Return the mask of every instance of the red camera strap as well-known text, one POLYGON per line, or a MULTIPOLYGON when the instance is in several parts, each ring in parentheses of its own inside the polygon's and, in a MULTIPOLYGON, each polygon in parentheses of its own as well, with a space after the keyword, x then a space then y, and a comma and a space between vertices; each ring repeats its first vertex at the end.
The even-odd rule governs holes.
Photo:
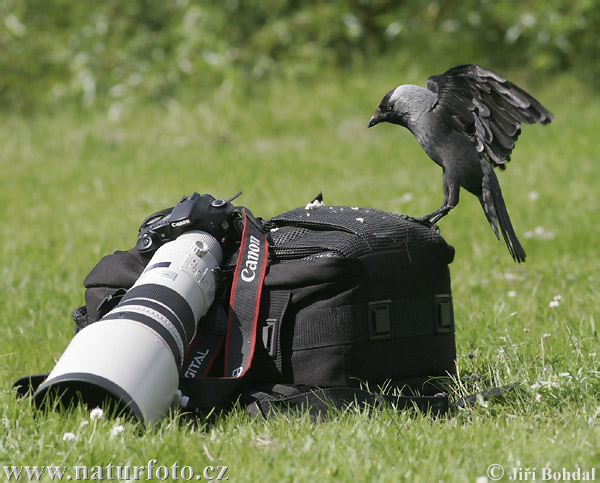
POLYGON ((195 407, 212 407, 219 406, 226 402, 240 380, 246 373, 251 365, 255 347, 262 288, 268 263, 268 244, 267 239, 259 223, 248 210, 243 209, 244 227, 230 297, 226 336, 204 333, 199 331, 189 347, 181 373, 180 385, 184 394, 188 396, 195 407), (225 338, 225 362, 224 377, 205 377, 223 344, 225 338))
POLYGON ((244 209, 244 229, 231 292, 228 328, 225 349, 226 358, 225 363, 225 377, 237 378, 243 376, 250 367, 255 348, 257 328, 262 288, 268 262, 268 244, 266 236, 253 217, 249 217, 244 209))

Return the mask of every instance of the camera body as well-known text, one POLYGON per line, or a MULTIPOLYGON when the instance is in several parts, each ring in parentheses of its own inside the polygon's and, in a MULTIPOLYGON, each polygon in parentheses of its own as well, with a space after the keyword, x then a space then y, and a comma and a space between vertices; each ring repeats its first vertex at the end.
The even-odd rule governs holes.
POLYGON ((197 230, 209 233, 219 242, 226 254, 232 243, 241 237, 242 221, 237 214, 236 207, 229 201, 222 199, 215 199, 212 195, 195 193, 189 196, 184 196, 171 212, 163 216, 159 214, 151 216, 141 226, 136 247, 141 254, 150 254, 157 250, 163 244, 176 239, 186 231, 197 230))

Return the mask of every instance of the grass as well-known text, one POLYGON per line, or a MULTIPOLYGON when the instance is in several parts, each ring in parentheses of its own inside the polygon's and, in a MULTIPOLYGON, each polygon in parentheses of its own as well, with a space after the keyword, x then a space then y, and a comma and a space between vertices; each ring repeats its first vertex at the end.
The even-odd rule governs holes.
MULTIPOLYGON (((528 254, 527 263, 515 266, 503 244, 496 241, 475 198, 464 192, 459 206, 441 224, 443 237, 457 249, 452 271, 460 378, 453 398, 492 386, 521 381, 520 389, 500 400, 482 402, 451 417, 433 420, 425 415, 353 409, 335 414, 329 421, 314 426, 307 417, 254 420, 240 410, 208 421, 191 422, 176 415, 142 434, 133 422, 104 418, 93 422, 85 409, 64 413, 36 413, 27 400, 16 401, 10 385, 21 375, 49 371, 72 337, 71 310, 83 302, 82 280, 102 255, 134 245, 139 223, 147 214, 176 202, 183 195, 198 191, 226 197, 244 189, 240 202, 264 218, 307 203, 321 190, 328 204, 361 205, 417 215, 434 210, 441 201, 441 174, 408 132, 388 124, 367 131, 366 123, 383 94, 397 83, 390 72, 379 78, 361 72, 349 78, 330 73, 317 85, 276 83, 248 94, 226 86, 213 95, 164 105, 121 105, 89 111, 73 109, 31 117, 4 113, 0 125, 0 203, 2 207, 0 301, 0 465, 63 465, 73 474, 75 466, 131 465, 191 466, 199 474, 206 466, 227 466, 230 481, 352 480, 365 481, 473 481, 495 463, 503 465, 508 475, 512 468, 540 468, 591 470, 600 461, 600 422, 597 317, 600 228, 597 223, 600 179, 596 143, 600 97, 587 97, 571 79, 550 79, 534 93, 555 112, 556 121, 548 127, 525 127, 509 169, 499 176, 515 228, 528 254), (62 441, 67 431, 76 435, 72 441, 62 441)), ((423 77, 410 72, 406 82, 422 83, 423 77)))

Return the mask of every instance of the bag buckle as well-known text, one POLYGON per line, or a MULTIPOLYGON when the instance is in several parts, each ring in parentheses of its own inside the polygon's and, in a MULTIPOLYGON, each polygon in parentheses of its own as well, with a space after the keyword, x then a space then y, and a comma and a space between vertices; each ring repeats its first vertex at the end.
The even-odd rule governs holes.
POLYGON ((379 340, 390 339, 392 336, 391 311, 392 302, 388 300, 372 302, 367 304, 368 312, 368 318, 369 340, 379 340))
POLYGON ((262 329, 262 336, 263 344, 268 353, 270 357, 275 357, 277 353, 277 342, 279 335, 279 319, 273 318, 267 318, 265 324, 266 324, 262 329))
POLYGON ((436 310, 435 333, 449 333, 454 332, 454 320, 452 296, 448 294, 440 294, 435 296, 436 310))

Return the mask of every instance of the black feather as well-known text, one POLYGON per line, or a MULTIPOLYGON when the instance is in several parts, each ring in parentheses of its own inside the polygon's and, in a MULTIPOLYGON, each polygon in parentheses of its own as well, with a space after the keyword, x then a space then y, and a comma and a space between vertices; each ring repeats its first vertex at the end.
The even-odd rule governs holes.
POLYGON ((493 166, 502 166, 510 160, 510 156, 521 131, 521 123, 531 124, 540 122, 546 124, 552 121, 553 115, 532 96, 497 73, 474 64, 465 64, 451 68, 442 74, 429 77, 427 85, 430 90, 438 95, 438 100, 433 107, 447 123, 451 129, 466 133, 473 141, 479 152, 484 152, 493 166))

